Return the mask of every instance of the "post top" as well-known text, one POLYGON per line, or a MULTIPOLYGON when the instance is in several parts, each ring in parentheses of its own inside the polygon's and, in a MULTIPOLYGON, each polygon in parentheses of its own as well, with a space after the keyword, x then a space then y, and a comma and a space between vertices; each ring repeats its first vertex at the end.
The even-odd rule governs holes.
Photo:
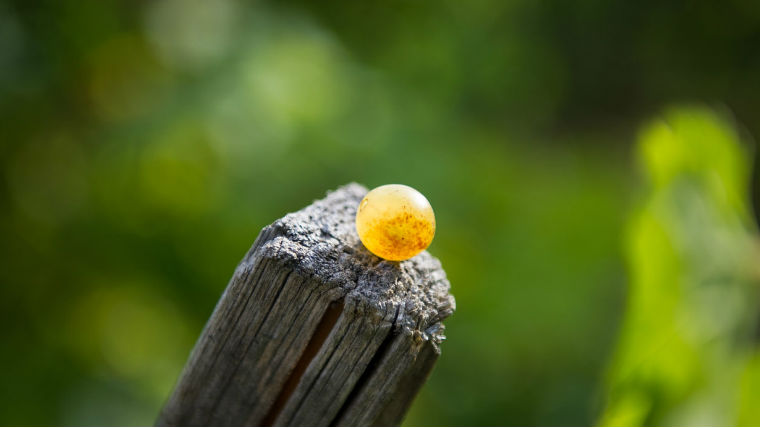
POLYGON ((450 285, 438 259, 424 251, 411 259, 400 262, 386 261, 370 253, 360 241, 355 228, 355 216, 358 205, 369 190, 354 182, 327 193, 326 197, 296 212, 288 214, 265 228, 249 256, 255 251, 260 251, 262 257, 282 261, 299 273, 340 289, 347 298, 355 299, 372 307, 387 309, 390 304, 396 309, 394 327, 407 333, 416 333, 436 344, 443 339, 441 321, 453 313, 456 301, 449 293, 450 285))

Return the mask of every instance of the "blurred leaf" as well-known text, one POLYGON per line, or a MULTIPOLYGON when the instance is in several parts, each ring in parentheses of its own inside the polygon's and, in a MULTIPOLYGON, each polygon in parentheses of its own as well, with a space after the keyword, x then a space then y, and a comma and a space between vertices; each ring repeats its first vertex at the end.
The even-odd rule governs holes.
POLYGON ((748 168, 746 150, 729 124, 722 118, 705 108, 684 107, 671 110, 644 130, 638 145, 643 166, 650 180, 646 197, 638 212, 629 222, 626 245, 630 276, 628 305, 620 340, 606 380, 607 405, 600 422, 606 425, 733 425, 739 422, 735 397, 741 387, 740 373, 756 351, 754 332, 757 321, 758 276, 753 276, 756 233, 748 218, 748 168))

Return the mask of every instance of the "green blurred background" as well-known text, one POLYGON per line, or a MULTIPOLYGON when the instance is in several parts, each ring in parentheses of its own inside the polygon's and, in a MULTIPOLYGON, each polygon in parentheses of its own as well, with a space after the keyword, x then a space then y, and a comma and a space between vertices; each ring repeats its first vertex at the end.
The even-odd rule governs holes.
POLYGON ((600 1, 550 2, 533 0, 253 2, 239 0, 41 1, 0 2, 0 378, 0 425, 151 425, 172 387, 193 344, 234 269, 262 227, 346 182, 410 184, 428 197, 437 213, 438 233, 429 251, 442 260, 457 300, 458 311, 448 321, 442 356, 406 419, 406 425, 760 424, 760 362, 758 325, 760 258, 752 199, 759 185, 752 135, 760 135, 760 3, 753 1, 600 1))

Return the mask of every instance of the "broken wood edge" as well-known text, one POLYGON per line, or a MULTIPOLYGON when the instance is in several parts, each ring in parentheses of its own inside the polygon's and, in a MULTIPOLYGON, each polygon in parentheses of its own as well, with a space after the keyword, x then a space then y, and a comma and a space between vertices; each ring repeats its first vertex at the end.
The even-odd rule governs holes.
MULTIPOLYGON (((439 343, 443 340, 441 320, 453 312, 453 298, 448 294, 432 317, 419 316, 420 312, 408 311, 405 301, 375 301, 371 293, 321 278, 299 265, 289 246, 282 219, 263 229, 237 268, 193 350, 176 388, 159 416, 157 425, 357 425, 398 424, 427 376, 440 352, 439 343), (293 320, 286 328, 281 328, 270 316, 293 320)), ((445 274, 435 262, 428 271, 445 279, 445 274)))

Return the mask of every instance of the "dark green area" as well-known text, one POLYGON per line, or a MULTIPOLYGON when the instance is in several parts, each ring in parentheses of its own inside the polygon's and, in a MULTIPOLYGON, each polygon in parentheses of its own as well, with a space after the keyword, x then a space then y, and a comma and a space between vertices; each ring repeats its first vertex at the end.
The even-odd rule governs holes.
POLYGON ((459 307, 449 322, 442 356, 405 422, 415 425, 759 424, 753 398, 760 397, 760 365, 754 337, 760 259, 751 205, 751 135, 760 135, 760 2, 490 1, 261 2, 182 0, 140 1, 5 2, 0 7, 0 316, 4 328, 0 342, 0 425, 150 425, 171 388, 193 343, 233 271, 262 226, 352 180, 370 186, 402 182, 425 193, 436 211, 438 230, 429 252, 442 259, 459 307))

